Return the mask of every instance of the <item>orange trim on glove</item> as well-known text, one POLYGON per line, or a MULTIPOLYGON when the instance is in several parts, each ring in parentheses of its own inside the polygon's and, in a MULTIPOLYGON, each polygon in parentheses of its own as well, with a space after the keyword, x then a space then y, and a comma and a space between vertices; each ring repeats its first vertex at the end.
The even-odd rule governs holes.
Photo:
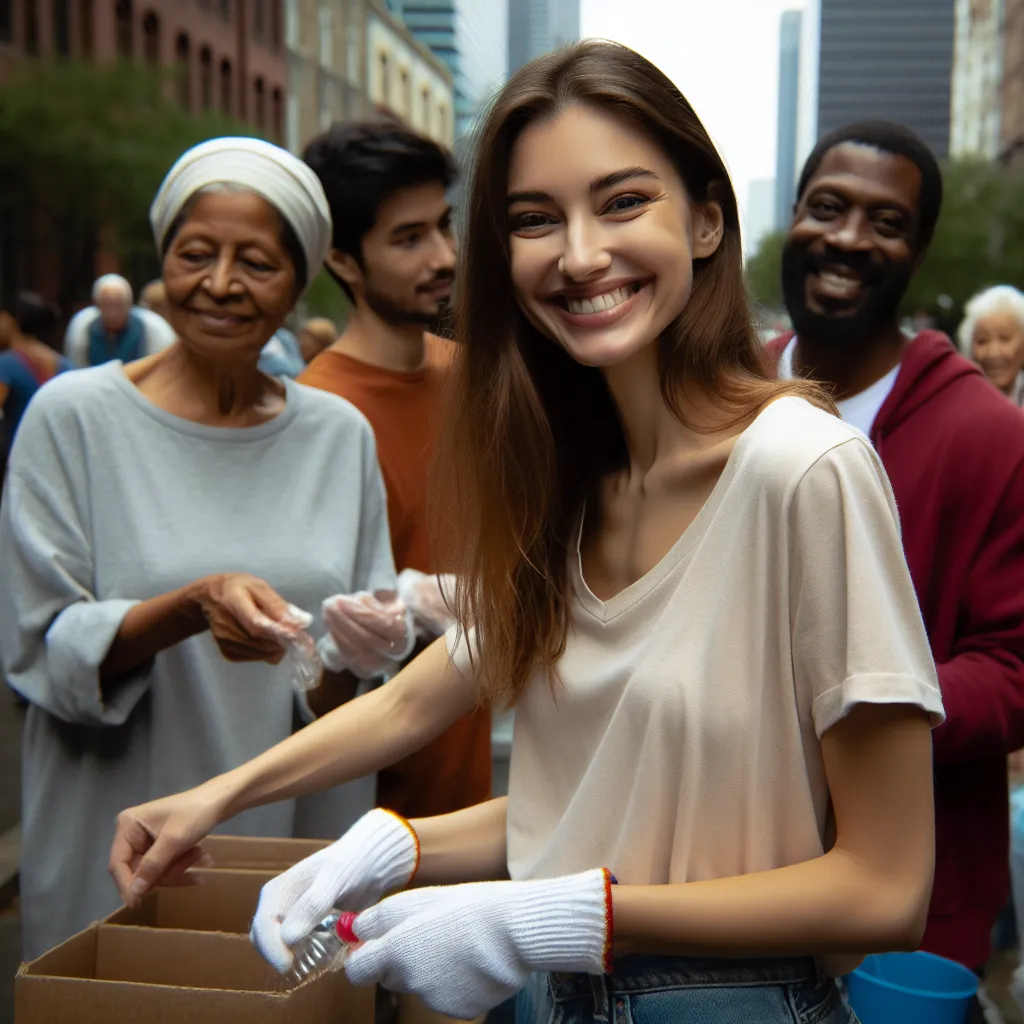
POLYGON ((608 869, 604 867, 605 910, 605 916, 606 936, 602 958, 604 973, 611 974, 614 970, 613 940, 614 936, 614 909, 611 886, 617 881, 608 869))

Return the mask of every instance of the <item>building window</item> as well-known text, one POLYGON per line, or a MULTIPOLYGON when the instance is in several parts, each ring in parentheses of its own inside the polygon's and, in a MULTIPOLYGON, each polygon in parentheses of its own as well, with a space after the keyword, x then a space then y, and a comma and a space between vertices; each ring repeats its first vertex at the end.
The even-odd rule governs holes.
POLYGON ((281 0, 271 0, 270 5, 270 16, 269 35, 272 48, 276 51, 280 50, 282 43, 282 15, 281 0))
POLYGON ((13 41, 13 0, 0 0, 0 42, 9 43, 13 41))
POLYGON ((401 113, 411 121, 414 116, 412 101, 412 88, 410 76, 407 69, 402 68, 400 72, 400 81, 401 89, 400 91, 402 108, 401 113))
POLYGON ((423 86, 421 92, 420 117, 420 126, 423 131, 429 133, 430 123, 430 92, 428 86, 423 86))
POLYGON ((148 12, 143 20, 143 51, 146 62, 152 64, 160 64, 160 29, 159 20, 156 14, 152 12, 148 12))
POLYGON ((253 36, 257 41, 264 42, 266 35, 266 18, 267 14, 266 5, 266 0, 253 0, 253 36))
POLYGON ((266 114, 265 105, 266 101, 265 90, 265 84, 262 77, 256 77, 254 88, 255 96, 255 116, 256 126, 262 131, 265 126, 265 120, 266 114))
POLYGON ((63 57, 69 57, 71 53, 70 8, 70 0, 53 0, 52 14, 53 18, 54 45, 56 53, 63 57))
POLYGON ((209 47, 204 46, 200 52, 200 79, 201 103, 203 111, 209 111, 212 107, 213 97, 213 67, 212 54, 209 47))
POLYGON ((322 67, 329 68, 333 67, 333 21, 331 8, 321 4, 318 13, 318 19, 320 62, 322 67))
POLYGON ((115 7, 116 35, 116 48, 118 56, 124 58, 130 58, 133 54, 133 16, 131 0, 117 0, 115 7))
MULTIPOLYGON (((272 93, 271 104, 272 133, 274 141, 278 144, 283 143, 284 127, 283 121, 284 115, 284 103, 281 88, 275 88, 272 93)), ((291 125, 294 121, 296 133, 297 133, 297 114, 292 118, 290 109, 290 122, 289 127, 291 131, 291 125)), ((290 108, 295 98, 289 97, 290 108)), ((298 148, 297 140, 294 149, 298 148)))
POLYGON ((319 123, 321 132, 328 130, 337 117, 337 93, 333 80, 322 73, 319 80, 319 123))
POLYGON ((387 52, 381 51, 378 57, 379 80, 378 87, 378 96, 380 101, 383 105, 388 106, 390 102, 389 89, 389 60, 387 52))
POLYGON ((225 114, 230 115, 233 113, 232 78, 232 68, 231 63, 227 58, 223 58, 220 64, 220 103, 221 109, 225 114))
POLYGON ((80 56, 87 58, 91 57, 93 52, 93 5, 92 0, 80 0, 79 5, 80 56))
POLYGON ((182 33, 177 36, 175 47, 176 70, 177 78, 176 84, 178 101, 185 110, 191 111, 192 99, 190 41, 187 34, 182 33))
POLYGON ((26 53, 30 55, 37 55, 39 51, 39 32, 38 13, 36 0, 24 0, 24 48, 26 53))
POLYGON ((437 136, 442 142, 448 138, 448 111, 446 105, 442 104, 438 106, 437 127, 437 136))

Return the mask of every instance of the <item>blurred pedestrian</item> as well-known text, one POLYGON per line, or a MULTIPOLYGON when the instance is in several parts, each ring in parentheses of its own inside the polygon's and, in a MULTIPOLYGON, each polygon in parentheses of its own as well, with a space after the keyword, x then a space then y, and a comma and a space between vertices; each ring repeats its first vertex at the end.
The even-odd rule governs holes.
POLYGON ((800 176, 795 212, 783 250, 783 293, 795 330, 767 346, 782 378, 807 377, 832 386, 842 417, 869 436, 889 475, 900 512, 903 544, 937 666, 947 721, 933 732, 937 862, 928 925, 921 947, 980 971, 989 958, 992 927, 1007 899, 1009 882, 1007 756, 1024 742, 1024 418, 986 383, 979 368, 960 356, 946 336, 929 329, 907 338, 899 327, 899 308, 907 287, 926 256, 941 209, 942 179, 938 163, 926 144, 906 127, 885 122, 872 122, 840 128, 817 143, 800 176))
MULTIPOLYGON (((454 346, 430 332, 448 310, 455 275, 456 249, 448 191, 456 174, 449 154, 433 141, 390 121, 338 124, 309 143, 303 156, 322 182, 333 214, 332 248, 325 265, 352 305, 343 334, 311 362, 299 381, 345 397, 366 415, 374 429, 387 495, 391 539, 402 595, 418 620, 421 647, 431 643, 452 622, 435 572, 442 570, 431 548, 428 497, 430 463, 454 346)), ((459 720, 421 751, 379 772, 378 802, 408 818, 447 813, 487 800, 491 794, 491 711, 482 708, 459 720)))
MULTIPOLYGON (((320 391, 269 378, 256 369, 260 350, 285 318, 328 249, 331 216, 319 182, 302 162, 267 142, 215 139, 184 154, 165 179, 150 211, 177 342, 163 352, 126 365, 120 360, 62 376, 41 391, 28 409, 11 456, 0 524, 0 651, 6 680, 30 702, 24 737, 21 893, 26 960, 117 907, 118 894, 106 871, 109 838, 101 824, 129 804, 188 787, 237 766, 292 733, 295 713, 309 717, 342 702, 407 650, 405 616, 388 615, 378 644, 360 657, 339 637, 354 669, 325 674, 308 698, 297 702, 282 657, 301 620, 292 607, 316 611, 332 595, 395 590, 383 491, 370 425, 350 405, 320 391)), ((373 776, 316 799, 324 834, 333 836, 374 804, 373 776)), ((228 831, 246 835, 293 835, 296 801, 252 811, 228 824, 228 831)))
POLYGON ((959 341, 962 352, 977 363, 993 385, 1019 406, 1024 406, 1024 293, 1010 285, 999 285, 978 293, 966 305, 964 318, 959 329, 959 341))
POLYGON ((148 283, 141 292, 139 300, 139 309, 158 315, 169 327, 170 307, 167 298, 166 289, 162 281, 158 279, 148 283))
POLYGON ((33 293, 22 292, 14 299, 0 305, 0 485, 3 479, 8 456, 22 418, 31 398, 44 383, 70 367, 68 361, 42 339, 53 339, 59 323, 58 310, 33 293))
POLYGON ((93 305, 81 310, 73 316, 66 329, 64 351, 74 367, 97 366, 112 359, 127 363, 163 350, 175 341, 175 333, 166 320, 156 312, 133 304, 133 292, 129 282, 118 274, 107 274, 96 280, 93 290, 93 305))
POLYGON ((311 363, 315 357, 337 340, 337 328, 331 320, 324 318, 314 318, 304 322, 300 330, 299 337, 300 354, 307 364, 311 363))
POLYGON ((259 369, 270 376, 296 378, 304 371, 306 364, 301 354, 299 342, 292 331, 284 326, 277 331, 264 347, 259 360, 259 369))

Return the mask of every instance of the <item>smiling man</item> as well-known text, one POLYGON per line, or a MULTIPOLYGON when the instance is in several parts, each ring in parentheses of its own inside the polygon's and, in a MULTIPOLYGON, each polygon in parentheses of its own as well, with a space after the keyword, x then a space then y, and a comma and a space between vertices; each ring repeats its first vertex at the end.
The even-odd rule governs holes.
POLYGON ((1008 806, 1006 756, 1024 742, 1024 417, 986 382, 978 368, 958 355, 947 337, 931 330, 908 339, 899 328, 899 307, 909 282, 925 258, 940 212, 943 179, 933 154, 915 134, 896 124, 876 122, 848 126, 823 139, 809 158, 799 182, 797 203, 783 254, 783 288, 796 333, 769 343, 768 352, 783 376, 804 375, 831 385, 843 417, 869 435, 891 480, 901 517, 904 547, 937 666, 947 721, 934 732, 937 863, 925 948, 980 971, 989 956, 991 928, 1008 895, 1008 806))
MULTIPOLYGON (((449 364, 451 344, 429 332, 446 316, 453 283, 456 253, 448 191, 456 175, 450 157, 439 145, 392 122, 338 124, 309 144, 304 158, 322 182, 331 208, 334 235, 326 267, 353 304, 342 336, 313 360, 298 381, 345 397, 364 413, 374 429, 388 500, 389 523, 396 568, 428 575, 439 571, 430 551, 427 494, 430 458, 449 364)), ((490 714, 482 710, 459 721, 418 754, 378 774, 378 803, 409 818, 453 812, 491 798, 490 714)), ((424 641, 431 641, 444 626, 431 631, 406 593, 424 641)), ((418 592, 429 586, 437 582, 421 577, 418 592)))

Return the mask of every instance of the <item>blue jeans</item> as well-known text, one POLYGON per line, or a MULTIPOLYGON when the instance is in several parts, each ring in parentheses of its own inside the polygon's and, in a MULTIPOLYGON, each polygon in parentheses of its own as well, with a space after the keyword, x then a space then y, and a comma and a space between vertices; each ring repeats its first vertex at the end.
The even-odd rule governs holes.
POLYGON ((515 1024, 656 1024, 859 1024, 855 1015, 841 998, 833 979, 822 976, 811 958, 757 959, 699 959, 638 955, 620 960, 614 974, 605 977, 573 974, 536 974, 517 996, 515 1024))

